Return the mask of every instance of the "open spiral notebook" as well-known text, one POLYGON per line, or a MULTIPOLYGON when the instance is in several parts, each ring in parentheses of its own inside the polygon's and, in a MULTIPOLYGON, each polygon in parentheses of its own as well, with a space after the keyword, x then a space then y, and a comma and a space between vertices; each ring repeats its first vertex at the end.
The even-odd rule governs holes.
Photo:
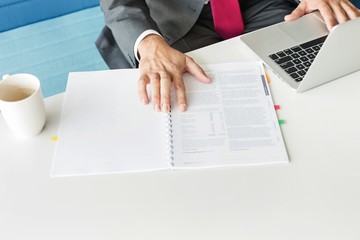
POLYGON ((183 74, 187 92, 188 108, 186 112, 180 112, 175 104, 173 104, 171 113, 155 113, 151 105, 145 106, 139 101, 137 94, 137 81, 139 74, 138 69, 114 70, 70 73, 64 100, 57 145, 53 163, 52 176, 64 176, 146 171, 154 170, 235 166, 254 164, 285 163, 289 161, 284 144, 271 96, 265 77, 264 70, 261 62, 240 62, 208 65, 202 67, 213 80, 211 84, 201 83, 189 74, 183 74))

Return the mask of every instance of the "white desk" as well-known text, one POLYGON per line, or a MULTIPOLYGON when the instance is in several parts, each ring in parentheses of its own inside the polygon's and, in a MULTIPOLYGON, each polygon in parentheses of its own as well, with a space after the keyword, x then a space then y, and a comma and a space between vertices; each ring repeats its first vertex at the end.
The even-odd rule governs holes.
MULTIPOLYGON (((321 240, 341 240, 360 239, 360 93, 360 71, 351 75, 298 95, 270 73, 272 92, 275 104, 280 104, 279 118, 286 120, 282 130, 291 162, 284 166, 275 165, 203 170, 157 172, 62 178, 53 178, 49 176, 55 145, 49 138, 57 134, 63 94, 46 99, 48 115, 46 128, 39 137, 26 141, 17 139, 12 136, 0 117, 0 239, 72 240, 86 239, 159 240, 180 239, 208 240, 231 239, 321 240)), ((251 59, 256 59, 236 38, 190 53, 199 63, 210 63, 251 59)))

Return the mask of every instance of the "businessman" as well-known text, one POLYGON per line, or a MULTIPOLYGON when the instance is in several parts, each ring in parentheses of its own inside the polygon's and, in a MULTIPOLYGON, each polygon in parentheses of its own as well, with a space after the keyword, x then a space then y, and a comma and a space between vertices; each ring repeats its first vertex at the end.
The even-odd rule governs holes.
POLYGON ((149 103, 150 96, 147 95, 146 87, 149 83, 151 87, 151 100, 154 110, 166 112, 170 110, 170 87, 172 83, 175 88, 177 103, 181 111, 185 111, 187 106, 184 83, 182 77, 183 72, 188 72, 194 75, 200 82, 211 83, 210 79, 194 60, 183 53, 205 46, 248 32, 286 20, 293 20, 318 9, 322 15, 329 30, 337 24, 360 16, 360 11, 347 0, 302 0, 300 3, 296 0, 175 0, 101 0, 101 8, 104 13, 106 25, 97 40, 96 44, 103 58, 110 68, 132 68, 139 67, 140 75, 138 83, 138 94, 141 101, 145 104, 149 103), (225 16, 229 18, 225 22, 220 18, 225 16), (232 1, 233 6, 224 6, 232 1), (233 29, 223 29, 228 28, 229 24, 233 29))

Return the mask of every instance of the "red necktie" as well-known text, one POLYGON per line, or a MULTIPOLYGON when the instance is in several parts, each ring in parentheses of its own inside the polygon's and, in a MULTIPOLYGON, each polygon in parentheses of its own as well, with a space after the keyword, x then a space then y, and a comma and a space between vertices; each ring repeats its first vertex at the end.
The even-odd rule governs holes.
POLYGON ((244 25, 240 8, 239 0, 210 0, 211 4, 212 11, 214 24, 216 32, 224 39, 232 38, 241 34, 244 32, 244 25))

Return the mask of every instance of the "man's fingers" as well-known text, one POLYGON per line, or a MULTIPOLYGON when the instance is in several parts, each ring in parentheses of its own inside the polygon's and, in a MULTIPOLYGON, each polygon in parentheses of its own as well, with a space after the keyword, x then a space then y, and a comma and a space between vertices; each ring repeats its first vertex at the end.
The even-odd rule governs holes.
POLYGON ((155 73, 153 74, 149 74, 151 90, 151 94, 152 98, 151 100, 153 105, 153 107, 156 112, 160 112, 161 111, 160 102, 160 78, 159 74, 155 73))
POLYGON ((200 81, 204 83, 210 83, 211 81, 211 79, 207 76, 202 68, 197 64, 195 62, 193 59, 187 56, 186 57, 186 70, 193 75, 200 81))
POLYGON ((338 24, 337 20, 334 17, 334 13, 332 9, 329 5, 324 3, 319 6, 319 9, 318 9, 322 16, 329 31, 336 25, 338 24))
POLYGON ((149 103, 149 99, 147 91, 147 86, 150 82, 151 89, 152 101, 154 110, 158 112, 162 111, 165 112, 170 112, 170 98, 171 76, 164 72, 159 73, 161 74, 156 73, 150 74, 145 74, 140 77, 138 83, 138 94, 141 102, 145 104, 149 103))
POLYGON ((306 10, 306 5, 301 3, 300 3, 297 8, 294 9, 291 14, 285 16, 285 21, 295 20, 296 19, 306 14, 307 13, 306 10))
POLYGON ((141 75, 138 81, 138 95, 140 99, 140 101, 144 104, 148 104, 149 102, 149 100, 147 92, 147 85, 149 82, 149 77, 148 79, 147 75, 141 75))
POLYGON ((161 107, 161 111, 164 112, 169 112, 170 110, 170 95, 171 81, 171 77, 168 73, 164 72, 161 72, 160 75, 160 92, 161 100, 160 98, 161 107))
POLYGON ((178 74, 173 76, 173 82, 177 99, 178 106, 181 112, 182 112, 186 111, 187 105, 186 95, 186 91, 182 76, 182 74, 178 74))
POLYGON ((174 85, 177 101, 180 111, 185 111, 187 106, 185 88, 182 75, 186 71, 195 76, 200 81, 206 83, 210 83, 211 79, 208 77, 200 66, 194 62, 194 60, 184 54, 170 48, 171 51, 166 50, 162 51, 157 51, 155 56, 146 57, 147 55, 142 56, 139 67, 140 71, 143 75, 139 80, 139 95, 142 101, 147 103, 150 99, 147 93, 146 85, 150 82, 151 100, 155 111, 160 112, 160 111, 169 112, 171 107, 171 88, 173 83, 174 85), (157 55, 160 56, 158 59, 157 55))
POLYGON ((334 14, 335 18, 336 18, 338 23, 343 23, 349 20, 348 14, 347 13, 343 8, 340 3, 339 4, 333 5, 331 7, 332 11, 334 14))
POLYGON ((350 19, 354 19, 358 17, 360 17, 360 10, 352 4, 351 3, 342 1, 341 4, 340 2, 342 8, 346 11, 346 13, 349 18, 350 19))
POLYGON ((323 18, 329 31, 336 25, 358 17, 360 16, 360 11, 348 1, 342 1, 344 0, 337 1, 317 0, 319 1, 307 0, 303 0, 293 12, 285 17, 285 20, 293 20, 298 18, 306 14, 315 10, 319 11, 323 18))

